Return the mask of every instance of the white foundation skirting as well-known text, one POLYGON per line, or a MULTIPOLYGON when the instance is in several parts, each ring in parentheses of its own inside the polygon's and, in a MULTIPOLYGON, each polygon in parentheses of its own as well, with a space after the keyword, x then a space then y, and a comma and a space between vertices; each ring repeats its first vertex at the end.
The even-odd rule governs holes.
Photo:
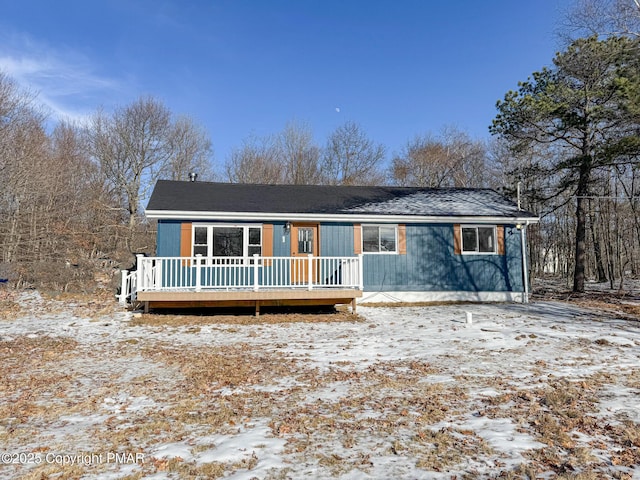
POLYGON ((357 304, 376 303, 407 303, 428 302, 451 301, 488 302, 523 302, 525 296, 523 292, 480 292, 458 291, 446 291, 434 292, 418 291, 414 292, 408 291, 374 292, 370 292, 364 291, 362 297, 357 299, 357 304))

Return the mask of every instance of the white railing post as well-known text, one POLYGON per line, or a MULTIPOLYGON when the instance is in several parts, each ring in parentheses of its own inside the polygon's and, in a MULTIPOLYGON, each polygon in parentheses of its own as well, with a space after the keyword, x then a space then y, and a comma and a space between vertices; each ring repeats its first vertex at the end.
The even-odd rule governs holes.
POLYGON ((128 280, 128 273, 130 273, 126 270, 121 270, 121 286, 119 298, 119 303, 122 305, 126 304, 126 299, 129 293, 128 290, 127 286, 128 280))
POLYGON ((154 271, 154 290, 160 290, 163 286, 163 269, 164 259, 157 259, 154 271))
POLYGON ((133 306, 137 298, 137 294, 135 289, 134 288, 135 283, 137 280, 137 272, 132 272, 127 283, 129 290, 130 298, 130 302, 133 306))
POLYGON ((137 254, 136 259, 136 269, 137 273, 136 278, 136 291, 143 291, 147 285, 144 284, 144 280, 145 276, 143 271, 144 265, 143 267, 143 262, 144 254, 137 254))
POLYGON ((364 287, 363 268, 363 254, 358 254, 358 286, 359 290, 363 291, 364 290, 363 285, 364 287))
POLYGON ((200 254, 196 254, 196 261, 195 259, 196 267, 195 292, 196 291, 197 292, 201 291, 201 267, 202 269, 201 261, 202 255, 200 254))
POLYGON ((308 289, 310 292, 313 288, 313 256, 312 254, 308 254, 308 289))
POLYGON ((258 279, 259 273, 259 255, 254 253, 253 258, 253 277, 254 275, 253 282, 253 290, 258 292, 259 288, 259 277, 258 279))

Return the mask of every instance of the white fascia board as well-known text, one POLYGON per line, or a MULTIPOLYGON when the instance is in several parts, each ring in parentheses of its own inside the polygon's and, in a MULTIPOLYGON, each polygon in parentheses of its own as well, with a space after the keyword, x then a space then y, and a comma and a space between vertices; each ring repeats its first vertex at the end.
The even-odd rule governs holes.
POLYGON ((251 221, 270 222, 274 221, 305 222, 323 222, 382 223, 463 223, 486 224, 503 224, 507 223, 520 224, 530 224, 539 222, 539 218, 523 217, 491 216, 431 216, 397 215, 347 214, 310 214, 296 213, 292 214, 276 213, 230 212, 217 212, 148 210, 145 213, 148 218, 155 219, 164 219, 204 221, 218 220, 251 221))

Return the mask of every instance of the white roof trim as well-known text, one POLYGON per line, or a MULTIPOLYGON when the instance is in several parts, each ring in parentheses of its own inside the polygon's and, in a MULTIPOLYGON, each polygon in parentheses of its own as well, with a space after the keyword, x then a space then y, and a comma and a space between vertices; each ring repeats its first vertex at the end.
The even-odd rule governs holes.
POLYGON ((464 223, 496 224, 513 223, 529 224, 538 222, 540 218, 509 216, 458 216, 454 215, 448 216, 391 215, 357 214, 341 214, 271 213, 237 212, 189 211, 157 210, 147 210, 145 213, 148 218, 155 219, 198 220, 206 220, 267 221, 280 221, 301 222, 322 221, 363 223, 368 222, 391 223, 464 223))

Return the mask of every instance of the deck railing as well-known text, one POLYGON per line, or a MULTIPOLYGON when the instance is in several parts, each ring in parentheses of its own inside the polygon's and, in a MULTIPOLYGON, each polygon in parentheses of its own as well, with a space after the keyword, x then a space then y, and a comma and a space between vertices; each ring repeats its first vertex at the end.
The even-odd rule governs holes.
POLYGON ((256 291, 272 289, 363 289, 362 256, 344 257, 307 256, 285 257, 268 257, 256 255, 249 257, 203 257, 199 255, 192 257, 145 257, 140 254, 137 258, 136 272, 122 271, 121 292, 118 296, 121 303, 135 300, 136 291, 228 291, 249 290, 256 291))
POLYGON ((136 289, 135 287, 137 283, 137 271, 123 270, 121 272, 121 283, 120 290, 116 296, 121 304, 131 303, 135 302, 136 298, 136 289))

